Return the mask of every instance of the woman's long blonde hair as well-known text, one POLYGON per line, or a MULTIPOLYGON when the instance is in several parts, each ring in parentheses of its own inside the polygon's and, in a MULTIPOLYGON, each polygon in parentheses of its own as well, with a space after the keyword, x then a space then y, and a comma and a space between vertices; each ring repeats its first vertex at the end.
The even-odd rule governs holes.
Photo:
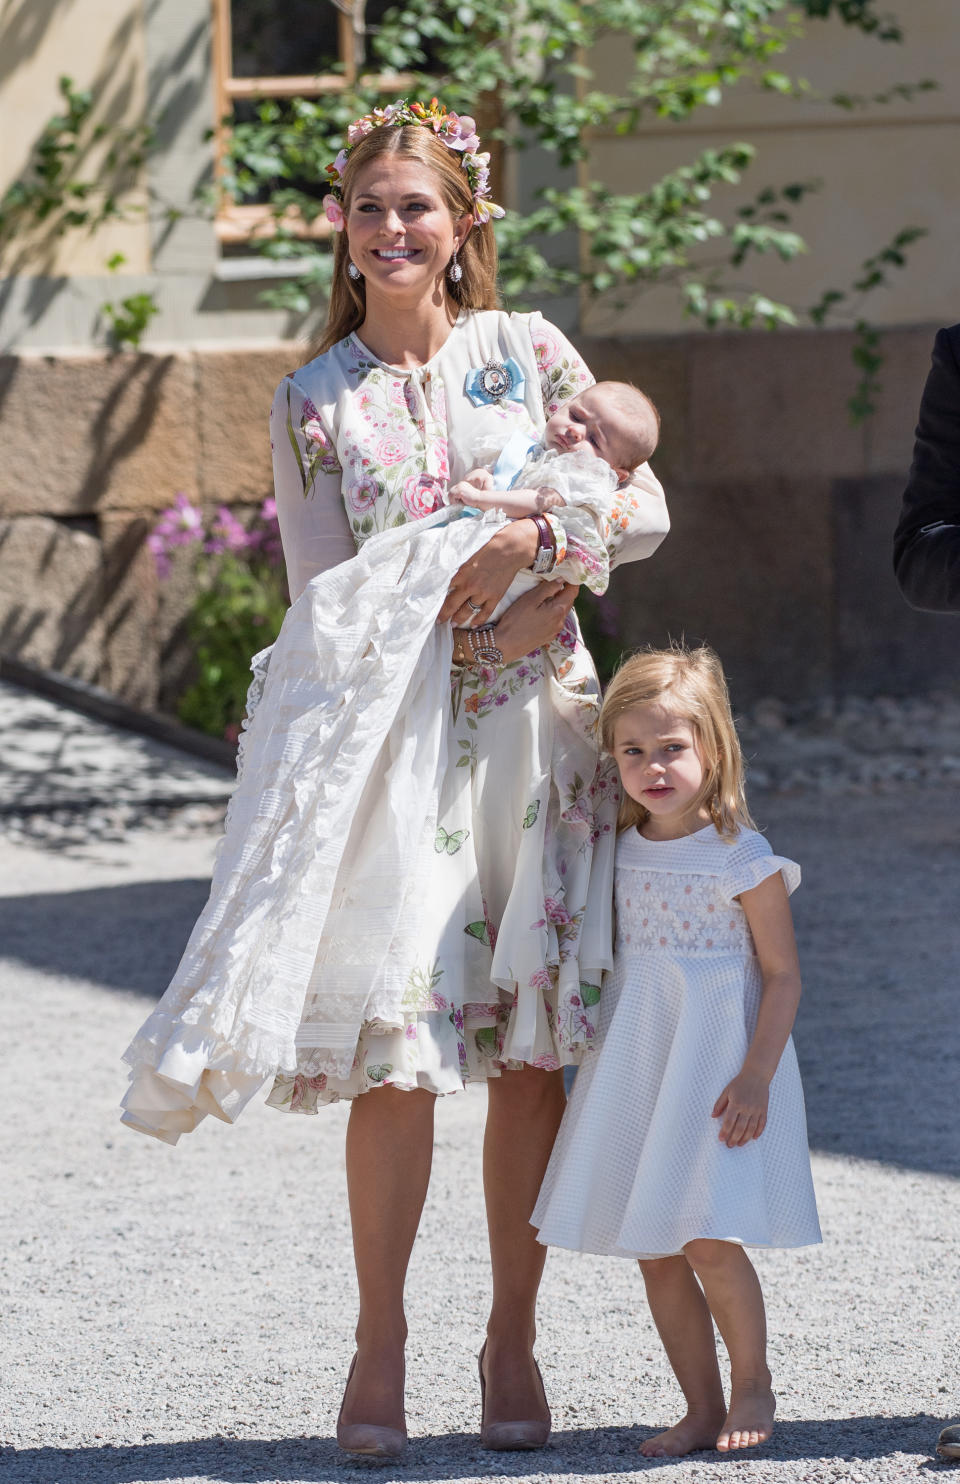
MULTIPOLYGON (((456 156, 428 127, 417 125, 383 126, 372 130, 350 152, 343 171, 343 211, 349 216, 351 198, 360 170, 380 155, 396 155, 420 164, 430 172, 454 220, 473 213, 474 203, 468 179, 456 156)), ((457 257, 463 273, 457 284, 446 281, 446 292, 458 307, 483 310, 499 308, 497 288, 497 250, 491 221, 473 225, 457 257)), ((363 279, 353 280, 347 274, 350 253, 347 227, 335 235, 332 286, 326 325, 312 355, 319 355, 357 329, 365 318, 365 288, 363 279)))
MULTIPOLYGON (((640 651, 622 664, 610 683, 603 699, 600 721, 602 745, 612 754, 616 723, 624 713, 651 702, 666 702, 690 723, 698 743, 704 768, 704 783, 692 809, 706 807, 717 831, 725 837, 735 837, 741 826, 755 828, 746 803, 743 757, 733 718, 726 679, 719 658, 708 645, 691 649, 677 643, 668 649, 640 651)), ((651 812, 622 792, 618 829, 644 825, 651 812)))

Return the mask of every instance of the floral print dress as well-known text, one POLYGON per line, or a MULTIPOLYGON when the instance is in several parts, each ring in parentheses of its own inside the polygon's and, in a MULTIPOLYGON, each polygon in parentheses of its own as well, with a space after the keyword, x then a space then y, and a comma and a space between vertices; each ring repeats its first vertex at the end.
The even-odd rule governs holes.
MULTIPOLYGON (((324 979, 338 973, 335 959, 318 968, 303 1008, 295 1073, 278 1075, 268 1102, 299 1113, 386 1084, 445 1093, 525 1063, 551 1070, 578 1060, 598 1029, 601 975, 610 966, 612 858, 617 804, 615 782, 597 763, 598 683, 572 614, 557 642, 501 669, 454 670, 433 853, 419 891, 430 904, 429 924, 401 972, 406 986, 397 1011, 365 1020, 348 1074, 324 1042, 324 979)), ((380 362, 353 334, 279 385, 271 417, 277 502, 293 599, 316 574, 348 558, 371 537, 441 511, 448 482, 463 477, 485 445, 494 456, 514 430, 539 438, 547 415, 594 380, 570 343, 540 315, 463 312, 440 353, 424 366, 406 370, 380 362), (498 401, 472 399, 465 390, 491 358, 514 369, 512 393, 498 401)), ((557 546, 556 574, 603 592, 611 565, 651 554, 669 527, 661 489, 646 466, 600 510, 567 507, 550 515, 557 546)))

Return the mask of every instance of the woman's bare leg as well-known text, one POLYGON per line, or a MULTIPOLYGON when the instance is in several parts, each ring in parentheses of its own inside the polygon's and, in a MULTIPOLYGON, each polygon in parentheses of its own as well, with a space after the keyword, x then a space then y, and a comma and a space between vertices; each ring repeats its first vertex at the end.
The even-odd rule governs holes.
POLYGON ((549 1072, 527 1066, 487 1080, 488 1106, 483 1158, 483 1173, 493 1280, 493 1301, 488 1322, 484 1367, 487 1421, 545 1420, 543 1394, 533 1361, 536 1300, 546 1254, 529 1222, 565 1106, 562 1071, 549 1072))
POLYGON ((361 1094, 352 1103, 346 1138, 347 1180, 360 1305, 356 1333, 357 1361, 344 1403, 342 1421, 403 1428, 404 1345, 407 1333, 403 1299, 405 1277, 428 1186, 432 1160, 435 1095, 424 1090, 401 1090, 387 1085, 361 1094))
POLYGON ((766 1325, 763 1299, 757 1275, 743 1248, 732 1242, 699 1240, 688 1243, 683 1251, 702 1284, 707 1303, 726 1346, 731 1364, 730 1407, 715 1444, 721 1452, 754 1446, 767 1440, 773 1431, 776 1404, 766 1359, 766 1325))
POLYGON ((640 1260, 649 1306, 669 1361, 687 1403, 687 1411, 677 1424, 640 1445, 642 1454, 653 1457, 680 1456, 701 1449, 713 1449, 727 1410, 716 1355, 713 1321, 704 1295, 685 1255, 658 1258, 640 1260))

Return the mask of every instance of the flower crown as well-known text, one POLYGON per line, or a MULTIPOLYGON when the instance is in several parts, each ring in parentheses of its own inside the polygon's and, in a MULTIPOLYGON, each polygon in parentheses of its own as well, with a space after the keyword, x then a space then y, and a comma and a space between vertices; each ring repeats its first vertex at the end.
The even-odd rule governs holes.
POLYGON ((344 229, 342 178, 346 162, 353 148, 368 134, 377 128, 416 125, 429 127, 443 144, 459 155, 461 167, 466 173, 474 203, 474 222, 479 224, 505 216, 505 210, 489 198, 489 152, 478 152, 480 141, 474 118, 450 112, 434 97, 428 106, 419 102, 409 103, 403 100, 375 109, 350 125, 347 131, 347 144, 326 169, 330 182, 330 191, 324 198, 325 215, 338 232, 344 229))

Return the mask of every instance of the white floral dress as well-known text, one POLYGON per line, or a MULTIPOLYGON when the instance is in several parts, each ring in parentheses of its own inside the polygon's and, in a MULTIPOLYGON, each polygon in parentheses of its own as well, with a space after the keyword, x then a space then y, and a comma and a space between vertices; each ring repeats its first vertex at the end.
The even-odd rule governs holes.
POLYGON ((821 1241, 808 1152, 803 1094, 794 1046, 789 1038, 770 1086, 767 1124, 760 1138, 735 1149, 720 1142, 712 1109, 723 1088, 739 1073, 755 1028, 762 989, 762 975, 740 895, 779 871, 790 893, 801 881, 797 864, 774 854, 766 838, 747 827, 728 840, 711 825, 679 840, 649 841, 632 828, 617 841, 615 889, 617 929, 614 969, 604 983, 598 1047, 578 1075, 531 1220, 541 1242, 587 1252, 636 1258, 676 1255, 693 1239, 715 1239, 762 1247, 793 1247, 821 1241))
MULTIPOLYGON (((596 1034, 601 976, 609 966, 616 787, 607 771, 597 772, 598 683, 573 616, 557 643, 500 669, 450 671, 451 631, 434 623, 452 572, 504 521, 499 513, 476 520, 443 509, 444 489, 469 467, 456 450, 501 446, 518 429, 537 441, 550 411, 593 379, 569 343, 539 315, 463 312, 438 356, 411 371, 382 364, 353 334, 279 385, 271 417, 277 504, 293 600, 243 749, 247 753, 210 899, 172 986, 126 1055, 134 1071, 124 1120, 171 1143, 207 1113, 232 1121, 268 1071, 277 1073, 269 1103, 300 1112, 386 1084, 445 1093, 523 1063, 551 1069, 577 1060, 596 1034), (491 358, 513 367, 513 395, 497 402, 471 400, 464 388, 491 358)), ((661 489, 647 467, 606 501, 553 513, 558 574, 602 592, 612 563, 650 555, 669 528, 661 489)))

